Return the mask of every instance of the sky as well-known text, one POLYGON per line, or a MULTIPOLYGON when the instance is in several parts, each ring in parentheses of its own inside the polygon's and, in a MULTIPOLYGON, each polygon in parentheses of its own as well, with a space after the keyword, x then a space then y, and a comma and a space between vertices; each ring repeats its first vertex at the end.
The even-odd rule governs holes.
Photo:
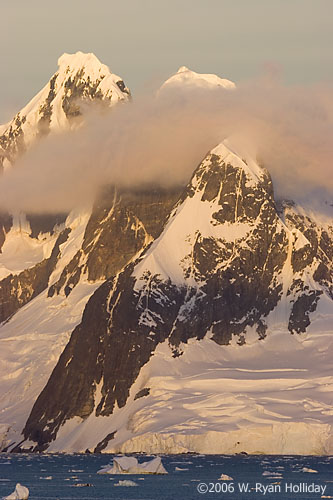
POLYGON ((124 2, 109 0, 58 0, 52 3, 41 0, 16 0, 12 2, 4 0, 0 4, 1 29, 0 34, 0 123, 6 122, 41 89, 57 69, 57 59, 63 52, 94 52, 100 60, 109 66, 113 72, 121 76, 134 94, 167 78, 183 65, 201 73, 214 73, 237 82, 250 79, 268 70, 288 84, 309 84, 333 80, 333 0, 128 0, 124 2))

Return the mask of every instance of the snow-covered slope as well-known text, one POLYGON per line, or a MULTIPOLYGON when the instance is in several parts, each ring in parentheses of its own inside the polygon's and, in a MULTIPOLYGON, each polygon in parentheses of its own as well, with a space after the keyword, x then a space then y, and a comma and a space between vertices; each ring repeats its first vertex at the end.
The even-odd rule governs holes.
POLYGON ((332 450, 330 421, 332 408, 327 394, 332 384, 329 353, 333 313, 331 287, 332 260, 326 249, 332 244, 332 225, 314 221, 298 207, 283 203, 277 211, 269 174, 250 158, 242 159, 224 143, 210 152, 197 169, 179 201, 173 209, 161 235, 143 252, 142 256, 100 287, 88 302, 81 324, 76 328, 46 386, 38 398, 25 427, 26 445, 41 449, 81 451, 85 449, 135 451, 188 451, 223 452, 240 451, 274 453, 324 453, 332 450), (310 360, 316 349, 315 362, 310 360))
MULTIPOLYGON (((85 420, 77 417, 65 423, 59 432, 57 440, 50 445, 49 451, 85 451, 88 447, 92 450, 108 436, 113 437, 104 448, 105 452, 185 453, 189 451, 201 453, 225 453, 310 454, 331 454, 333 449, 332 432, 332 419, 333 411, 331 397, 333 385, 331 352, 333 348, 331 330, 291 336, 279 331, 272 331, 264 342, 258 342, 255 335, 244 345, 218 346, 209 337, 200 341, 194 340, 183 346, 184 355, 174 359, 167 341, 159 346, 150 361, 143 368, 137 380, 131 389, 127 404, 122 408, 116 408, 112 416, 100 418, 93 413, 85 420)), ((96 405, 101 397, 100 385, 96 394, 96 405)))

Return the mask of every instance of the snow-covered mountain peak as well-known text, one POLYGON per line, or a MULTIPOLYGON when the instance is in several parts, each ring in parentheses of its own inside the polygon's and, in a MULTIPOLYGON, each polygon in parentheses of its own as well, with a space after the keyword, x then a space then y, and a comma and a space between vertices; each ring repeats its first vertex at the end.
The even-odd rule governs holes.
POLYGON ((223 79, 218 76, 214 74, 203 74, 195 72, 191 70, 185 66, 181 66, 178 70, 177 73, 170 77, 162 86, 162 88, 168 87, 168 88, 176 86, 184 86, 184 85, 202 88, 211 88, 222 87, 228 89, 232 89, 237 86, 231 81, 226 79, 223 79))
MULTIPOLYGON (((81 75, 81 80, 85 80, 89 79, 93 82, 100 82, 105 81, 99 86, 101 90, 102 88, 106 91, 108 87, 114 91, 119 99, 124 99, 123 92, 130 94, 129 90, 125 85, 121 78, 117 75, 112 73, 107 65, 103 64, 93 53, 84 53, 79 51, 73 54, 64 53, 58 60, 58 71, 60 79, 60 83, 62 79, 66 80, 70 77, 79 74, 81 75), (107 81, 108 85, 104 85, 107 81)), ((108 96, 112 94, 107 92, 108 96)))
POLYGON ((246 159, 241 159, 241 157, 238 150, 233 147, 227 139, 219 144, 213 149, 211 150, 210 154, 219 156, 222 161, 227 164, 230 164, 237 168, 240 168, 244 170, 249 179, 253 179, 254 181, 261 180, 266 176, 266 171, 261 167, 258 164, 250 155, 246 154, 246 159))
POLYGON ((77 125, 77 117, 82 115, 81 103, 89 101, 102 101, 111 106, 120 101, 129 99, 130 91, 119 76, 112 73, 108 67, 100 62, 94 54, 78 52, 74 54, 63 54, 58 61, 59 66, 58 70, 40 92, 8 123, 0 128, 0 168, 9 166, 14 162, 18 155, 22 154, 36 139, 46 135, 52 131, 62 131, 77 125))
MULTIPOLYGON (((261 169, 254 160, 243 160, 223 142, 210 151, 196 170, 179 204, 171 215, 169 222, 161 236, 153 244, 143 259, 136 268, 133 275, 137 278, 136 289, 141 289, 144 284, 147 271, 171 281, 179 286, 192 286, 196 288, 204 282, 207 276, 207 272, 193 272, 189 269, 193 264, 193 249, 199 240, 203 247, 204 241, 208 241, 211 249, 213 241, 218 241, 217 246, 235 244, 246 239, 257 225, 262 204, 271 192, 271 180, 267 171, 261 169)), ((207 256, 212 257, 207 249, 207 256)))
POLYGON ((59 71, 63 68, 69 68, 78 70, 83 67, 87 68, 89 72, 97 71, 101 71, 101 70, 105 73, 110 72, 109 68, 105 65, 92 53, 84 53, 80 51, 73 54, 64 53, 59 57, 58 61, 59 71))
POLYGON ((190 71, 188 67, 184 66, 182 66, 178 69, 177 74, 180 73, 187 71, 190 71))

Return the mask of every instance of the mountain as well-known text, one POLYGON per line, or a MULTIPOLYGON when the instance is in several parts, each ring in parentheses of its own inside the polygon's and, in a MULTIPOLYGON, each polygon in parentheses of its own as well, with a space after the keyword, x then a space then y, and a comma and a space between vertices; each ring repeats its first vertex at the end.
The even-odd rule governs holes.
POLYGON ((94 100, 103 102, 110 106, 122 101, 129 100, 130 92, 120 77, 110 72, 109 68, 100 62, 93 53, 85 54, 79 51, 75 54, 63 54, 58 61, 58 70, 38 94, 21 110, 15 116, 11 121, 0 127, 0 168, 7 168, 14 163, 17 156, 23 154, 26 149, 30 147, 35 140, 52 132, 62 131, 78 125, 78 119, 83 113, 82 107, 84 103, 94 100))
MULTIPOLYGON (((80 325, 76 327, 47 384, 35 403, 24 430, 24 436, 35 449, 65 450, 170 452, 181 451, 209 451, 203 431, 208 423, 216 452, 250 451, 289 453, 291 449, 309 453, 329 450, 329 396, 320 392, 324 375, 317 367, 320 376, 308 367, 294 367, 300 344, 306 342, 308 325, 318 323, 322 332, 317 334, 322 347, 332 325, 332 265, 326 254, 328 240, 332 245, 332 227, 319 226, 288 204, 277 211, 270 175, 253 161, 240 159, 226 144, 220 144, 206 156, 172 211, 161 235, 117 275, 103 283, 89 300, 80 325), (266 342, 270 345, 277 329, 285 336, 305 334, 302 340, 284 340, 293 353, 274 363, 278 368, 267 367, 275 353, 267 352, 263 369, 244 369, 253 379, 239 379, 252 393, 260 383, 269 387, 266 403, 243 401, 237 386, 224 401, 230 389, 214 385, 230 383, 223 375, 223 370, 230 371, 220 359, 227 357, 227 349, 239 356, 242 349, 246 353, 248 344, 262 352, 266 342), (290 392, 305 394, 298 386, 311 380, 319 401, 309 401, 308 415, 301 422, 295 421, 295 406, 275 391, 287 388, 290 392), (245 439, 248 431, 242 424, 237 431, 239 418, 228 414, 228 405, 234 411, 245 407, 243 418, 258 439, 245 439), (233 437, 224 444, 224 419, 234 421, 233 437), (305 442, 295 443, 296 436, 314 434, 317 428, 321 435, 305 442), (265 442, 269 430, 276 433, 279 443, 265 442), (321 317, 329 311, 329 315, 323 323, 321 317)), ((324 348, 325 366, 327 370, 328 351, 324 348)))
MULTIPOLYGON (((196 167, 187 185, 168 190, 155 187, 149 189, 109 186, 86 212, 72 212, 48 232, 35 230, 33 239, 29 220, 18 218, 6 237, 0 261, 5 269, 13 269, 0 283, 0 311, 5 322, 0 326, 0 338, 4 367, 1 372, 1 440, 5 449, 42 451, 177 452, 228 453, 333 453, 330 390, 332 386, 331 365, 333 299, 332 276, 332 251, 333 229, 332 217, 300 206, 291 200, 276 200, 269 172, 248 155, 242 154, 227 140, 211 150, 196 167), (11 258, 8 234, 25 230, 25 248, 16 240, 17 257, 11 258)), ((220 85, 218 76, 197 74, 183 67, 163 85, 190 85, 220 85)))

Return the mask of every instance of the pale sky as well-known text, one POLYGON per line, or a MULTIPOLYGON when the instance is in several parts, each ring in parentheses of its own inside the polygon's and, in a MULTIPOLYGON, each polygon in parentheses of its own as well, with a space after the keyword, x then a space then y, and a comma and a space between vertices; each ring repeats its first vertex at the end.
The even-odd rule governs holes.
POLYGON ((236 82, 257 76, 268 66, 278 69, 281 77, 288 84, 307 84, 333 80, 333 0, 128 0, 124 1, 106 0, 59 0, 55 1, 35 0, 1 0, 0 5, 1 28, 0 33, 0 124, 9 119, 41 89, 57 69, 57 59, 64 52, 92 52, 114 72, 121 76, 134 94, 144 87, 165 79, 184 65, 198 72, 213 73, 236 82))

